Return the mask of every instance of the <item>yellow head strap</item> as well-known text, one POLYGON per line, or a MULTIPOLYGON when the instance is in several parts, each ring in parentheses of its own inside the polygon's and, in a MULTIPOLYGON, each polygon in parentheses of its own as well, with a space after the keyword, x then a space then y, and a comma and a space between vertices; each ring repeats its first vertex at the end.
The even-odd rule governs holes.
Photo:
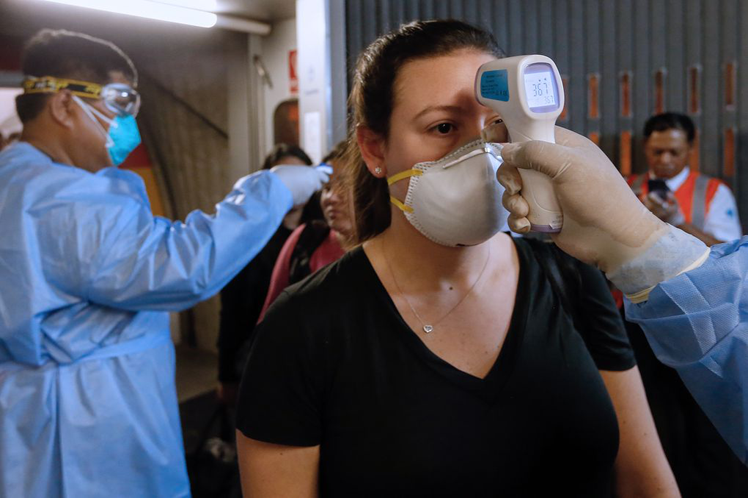
POLYGON ((56 78, 49 76, 39 78, 33 77, 28 77, 23 81, 24 94, 56 93, 63 89, 68 89, 71 93, 80 97, 97 99, 101 96, 102 86, 94 83, 68 79, 56 78))

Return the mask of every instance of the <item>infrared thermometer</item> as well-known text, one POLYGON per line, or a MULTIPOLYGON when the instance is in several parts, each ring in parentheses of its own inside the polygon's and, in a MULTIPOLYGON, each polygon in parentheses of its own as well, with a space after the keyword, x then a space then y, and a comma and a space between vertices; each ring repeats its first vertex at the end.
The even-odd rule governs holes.
MULTIPOLYGON (((495 110, 501 117, 506 125, 511 143, 537 140, 555 143, 555 123, 564 106, 564 94, 563 85, 556 65, 550 58, 540 55, 527 55, 499 59, 482 65, 477 74, 475 85, 476 97, 481 104, 495 110)), ((560 232, 563 222, 563 216, 549 177, 533 170, 519 169, 523 184, 522 195, 529 205, 529 220, 533 231, 551 233, 560 232)))

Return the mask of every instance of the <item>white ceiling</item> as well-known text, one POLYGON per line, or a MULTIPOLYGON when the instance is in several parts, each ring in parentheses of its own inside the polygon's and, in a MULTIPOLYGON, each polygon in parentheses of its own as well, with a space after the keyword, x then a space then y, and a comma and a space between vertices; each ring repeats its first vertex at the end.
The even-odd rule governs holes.
POLYGON ((261 21, 275 21, 295 17, 296 5, 296 0, 217 0, 218 7, 217 11, 221 13, 229 14, 261 21))

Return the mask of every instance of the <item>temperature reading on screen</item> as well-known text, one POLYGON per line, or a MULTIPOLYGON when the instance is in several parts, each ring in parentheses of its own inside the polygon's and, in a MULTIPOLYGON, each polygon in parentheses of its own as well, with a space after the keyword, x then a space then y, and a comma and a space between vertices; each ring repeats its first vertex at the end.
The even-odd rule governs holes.
POLYGON ((557 101, 554 86, 554 74, 550 71, 542 71, 544 72, 525 73, 524 77, 525 87, 525 91, 528 105, 531 109, 539 107, 553 106, 557 105, 557 101))

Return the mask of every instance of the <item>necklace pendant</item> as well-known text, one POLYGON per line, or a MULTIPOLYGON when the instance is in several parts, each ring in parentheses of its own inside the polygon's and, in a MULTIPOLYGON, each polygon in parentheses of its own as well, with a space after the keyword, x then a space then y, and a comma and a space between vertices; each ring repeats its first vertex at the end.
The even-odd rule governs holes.
POLYGON ((424 332, 427 334, 431 333, 433 331, 434 327, 431 325, 424 325, 423 328, 424 332))

